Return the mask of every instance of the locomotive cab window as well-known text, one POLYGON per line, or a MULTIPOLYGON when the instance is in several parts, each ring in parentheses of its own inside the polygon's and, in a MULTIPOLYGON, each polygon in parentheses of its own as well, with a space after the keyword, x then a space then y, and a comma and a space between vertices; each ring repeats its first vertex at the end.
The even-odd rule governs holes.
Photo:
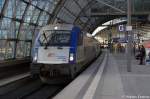
POLYGON ((44 31, 42 35, 40 36, 39 40, 42 46, 46 45, 49 46, 69 46, 70 44, 70 31, 60 30, 51 31, 53 30, 46 30, 48 31, 44 31))

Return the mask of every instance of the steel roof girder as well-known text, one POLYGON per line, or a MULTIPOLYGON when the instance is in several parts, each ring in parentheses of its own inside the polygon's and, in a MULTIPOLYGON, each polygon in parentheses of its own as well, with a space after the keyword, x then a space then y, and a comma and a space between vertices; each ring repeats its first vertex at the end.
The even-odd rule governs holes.
POLYGON ((75 23, 79 18, 81 14, 81 13, 85 11, 85 9, 89 9, 90 7, 89 6, 93 4, 93 0, 90 0, 87 5, 83 8, 82 9, 79 13, 74 22, 75 23))
POLYGON ((55 22, 54 21, 57 17, 57 16, 61 9, 64 5, 67 0, 60 0, 53 11, 52 16, 50 16, 48 20, 48 24, 51 23, 55 22))
POLYGON ((111 8, 117 11, 122 13, 126 13, 126 12, 116 7, 105 2, 101 0, 96 0, 98 3, 102 4, 111 8))

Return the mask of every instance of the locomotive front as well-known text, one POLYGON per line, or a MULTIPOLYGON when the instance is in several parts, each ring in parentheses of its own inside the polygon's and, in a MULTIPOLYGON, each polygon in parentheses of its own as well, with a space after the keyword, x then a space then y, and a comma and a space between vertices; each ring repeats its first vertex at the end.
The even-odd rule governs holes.
POLYGON ((68 79, 67 75, 68 76, 70 72, 70 64, 74 64, 75 62, 76 42, 77 38, 75 38, 77 33, 72 33, 79 29, 73 27, 73 25, 62 25, 56 24, 58 25, 50 25, 43 28, 41 30, 35 41, 34 49, 33 54, 33 61, 31 65, 31 73, 34 77, 34 75, 39 75, 42 81, 47 82, 56 83, 57 81, 58 83, 57 78, 63 78, 62 82, 65 79, 61 76, 67 77, 65 78, 68 79))

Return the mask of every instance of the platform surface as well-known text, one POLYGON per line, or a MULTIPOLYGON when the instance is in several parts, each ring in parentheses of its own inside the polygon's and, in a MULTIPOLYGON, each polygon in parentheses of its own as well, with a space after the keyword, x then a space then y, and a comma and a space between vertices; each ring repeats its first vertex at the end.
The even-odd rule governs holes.
MULTIPOLYGON (((66 98, 65 96, 65 99, 150 99, 150 65, 138 65, 139 61, 132 58, 132 70, 131 72, 127 72, 127 61, 126 54, 118 53, 120 54, 116 53, 114 54, 108 53, 108 56, 107 61, 103 70, 102 74, 98 73, 101 70, 98 70, 94 77, 93 76, 92 82, 85 86, 89 88, 85 88, 88 90, 83 90, 81 89, 79 93, 83 93, 82 94, 78 94, 78 96, 70 98, 66 98), (97 80, 98 81, 93 81, 96 76, 97 80), (99 80, 99 76, 101 76, 100 78, 99 80), (96 89, 95 87, 96 85, 96 89), (82 92, 83 91, 85 92, 82 92)), ((60 97, 63 96, 63 93, 61 93, 60 97)), ((66 89, 72 90, 73 89, 65 88, 66 89)), ((70 95, 69 91, 68 90, 68 95, 70 95)), ((101 66, 98 68, 101 69, 101 66)), ((58 98, 53 98, 56 99, 60 99, 58 98)), ((84 79, 83 77, 82 79, 84 79)), ((74 83, 76 83, 75 81, 74 83)), ((73 94, 72 92, 71 94, 73 94)))
POLYGON ((124 94, 123 86, 121 78, 118 67, 117 63, 112 54, 109 54, 108 58, 107 63, 105 66, 105 68, 103 72, 102 78, 99 82, 99 86, 98 86, 94 96, 93 99, 121 99, 124 94))
POLYGON ((100 81, 93 99, 150 99, 150 65, 137 65, 139 64, 139 60, 135 60, 133 56, 132 61, 131 67, 132 66, 131 72, 127 72, 127 59, 126 54, 120 54, 122 53, 116 54, 111 54, 109 53, 108 63, 105 68, 101 81, 100 81))
POLYGON ((150 99, 150 65, 137 65, 139 64, 139 60, 135 60, 135 58, 132 58, 132 65, 131 65, 132 67, 131 72, 127 72, 127 67, 126 65, 127 61, 126 61, 127 59, 125 54, 115 54, 113 55, 117 63, 117 67, 119 70, 119 74, 120 72, 123 87, 125 95, 124 97, 130 98, 128 97, 131 96, 136 99, 150 99), (142 98, 139 98, 140 97, 142 98))

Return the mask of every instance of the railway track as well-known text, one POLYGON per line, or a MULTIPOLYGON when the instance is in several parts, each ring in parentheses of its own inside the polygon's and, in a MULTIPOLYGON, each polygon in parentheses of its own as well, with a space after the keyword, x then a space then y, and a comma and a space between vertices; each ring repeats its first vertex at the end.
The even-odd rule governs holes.
POLYGON ((38 79, 32 79, 29 77, 30 78, 26 77, 28 78, 22 79, 17 81, 1 87, 0 90, 2 91, 4 89, 9 91, 1 92, 0 93, 0 99, 49 99, 53 96, 59 91, 63 88, 64 88, 65 85, 50 85, 44 84, 38 79))
POLYGON ((0 66, 0 99, 45 99, 49 98, 57 93, 64 85, 47 85, 42 83, 40 79, 32 79, 30 76, 28 63, 27 65, 26 63, 22 65, 24 66, 17 65, 11 66, 0 66))
POLYGON ((24 96, 21 98, 19 99, 51 99, 52 97, 53 96, 59 92, 64 86, 60 85, 43 85, 43 86, 34 92, 25 96, 24 96))
POLYGON ((29 72, 30 69, 29 64, 30 63, 23 63, 25 64, 21 63, 23 64, 9 66, 1 66, 1 63, 0 66, 0 80, 5 78, 17 75, 24 73, 29 72))
MULTIPOLYGON (((40 79, 33 79, 30 77, 30 73, 27 73, 25 77, 24 75, 23 77, 18 79, 14 81, 9 82, 11 83, 5 83, 7 84, 0 85, 0 99, 50 99, 63 89, 66 85, 67 85, 69 84, 54 85, 50 85, 42 83, 40 79)), ((94 62, 94 61, 90 63, 87 65, 92 65, 90 64, 94 62)))

